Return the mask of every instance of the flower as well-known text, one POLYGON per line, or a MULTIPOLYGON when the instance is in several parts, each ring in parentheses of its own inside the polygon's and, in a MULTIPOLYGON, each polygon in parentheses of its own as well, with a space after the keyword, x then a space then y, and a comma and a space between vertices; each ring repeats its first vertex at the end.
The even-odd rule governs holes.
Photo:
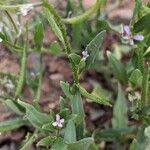
POLYGON ((56 116, 56 121, 52 123, 54 124, 52 124, 55 128, 56 126, 62 128, 63 126, 62 122, 63 123, 64 123, 64 119, 62 119, 64 118, 60 119, 60 115, 58 113, 56 116))
POLYGON ((86 50, 82 52, 83 57, 82 58, 85 62, 86 60, 89 56, 89 55, 87 50, 86 50))
POLYGON ((8 79, 5 85, 6 89, 7 87, 8 92, 10 92, 14 89, 14 85, 11 80, 8 79))
POLYGON ((29 11, 33 9, 33 5, 31 4, 27 4, 25 5, 20 8, 20 13, 21 11, 22 16, 26 16, 27 15, 29 11))
POLYGON ((135 35, 133 35, 128 25, 125 25, 123 28, 123 32, 122 37, 129 45, 133 46, 134 45, 134 41, 143 41, 144 40, 144 36, 139 34, 135 35))

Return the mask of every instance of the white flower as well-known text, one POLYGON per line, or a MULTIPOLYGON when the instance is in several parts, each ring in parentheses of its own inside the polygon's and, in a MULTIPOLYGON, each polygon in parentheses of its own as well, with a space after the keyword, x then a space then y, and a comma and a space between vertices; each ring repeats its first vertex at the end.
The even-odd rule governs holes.
POLYGON ((22 16, 26 16, 27 15, 29 11, 33 9, 33 5, 32 4, 28 4, 23 6, 20 8, 20 11, 22 16))
POLYGON ((63 126, 62 122, 63 123, 64 123, 64 119, 62 119, 64 118, 60 119, 60 115, 58 113, 56 116, 56 120, 55 123, 54 121, 52 125, 56 127, 56 126, 62 128, 63 126))
POLYGON ((82 52, 83 57, 82 58, 85 62, 86 60, 89 56, 89 55, 87 50, 86 50, 82 52))
POLYGON ((11 80, 7 80, 6 84, 5 85, 6 89, 7 87, 8 92, 10 92, 14 89, 14 85, 11 80))
POLYGON ((134 35, 132 33, 129 26, 127 25, 126 24, 123 28, 123 30, 122 39, 126 41, 129 45, 133 46, 134 45, 134 41, 143 41, 144 40, 144 36, 140 34, 134 35))

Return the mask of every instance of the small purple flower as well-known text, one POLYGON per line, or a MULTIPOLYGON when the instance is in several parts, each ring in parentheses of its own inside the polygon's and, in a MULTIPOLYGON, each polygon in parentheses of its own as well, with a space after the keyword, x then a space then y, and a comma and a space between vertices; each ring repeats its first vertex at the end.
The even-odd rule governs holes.
POLYGON ((86 50, 82 52, 83 57, 82 58, 85 62, 86 60, 89 56, 89 55, 87 50, 86 50))
POLYGON ((144 40, 144 36, 139 34, 135 35, 133 35, 128 25, 125 25, 123 28, 123 32, 122 37, 129 45, 133 46, 134 45, 134 41, 143 41, 144 40))
POLYGON ((57 127, 62 128, 63 126, 63 124, 65 120, 63 119, 64 118, 60 119, 60 115, 58 113, 56 116, 56 121, 52 123, 54 124, 51 124, 55 127, 57 127))

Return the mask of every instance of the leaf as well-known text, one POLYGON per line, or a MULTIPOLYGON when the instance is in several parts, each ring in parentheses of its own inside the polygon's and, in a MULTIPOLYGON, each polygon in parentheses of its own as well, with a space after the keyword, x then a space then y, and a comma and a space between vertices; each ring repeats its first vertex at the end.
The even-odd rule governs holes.
POLYGON ((113 128, 107 129, 99 129, 95 131, 93 136, 96 141, 112 141, 117 140, 121 138, 121 136, 127 137, 129 135, 127 134, 132 134, 136 132, 137 130, 137 128, 135 127, 126 127, 128 128, 116 129, 111 129, 113 128))
POLYGON ((69 57, 75 65, 76 66, 78 66, 81 60, 81 57, 78 55, 74 53, 71 53, 69 56, 69 57))
POLYGON ((22 150, 27 150, 31 149, 33 143, 37 138, 38 136, 34 133, 35 134, 30 135, 32 134, 27 134, 26 141, 23 145, 23 147, 19 149, 22 150))
POLYGON ((70 91, 70 87, 69 83, 62 81, 60 81, 60 85, 62 90, 66 97, 71 98, 72 96, 70 91))
POLYGON ((150 19, 150 13, 144 16, 134 24, 134 32, 137 32, 135 33, 143 31, 144 30, 148 30, 149 32, 150 21, 149 17, 150 19))
POLYGON ((145 56, 143 57, 148 57, 149 59, 150 55, 150 47, 148 47, 146 51, 145 51, 143 55, 145 56))
POLYGON ((36 28, 34 38, 35 44, 38 51, 40 51, 42 47, 43 42, 44 34, 43 24, 40 22, 34 27, 36 28))
POLYGON ((27 124, 27 121, 26 121, 21 118, 17 118, 13 119, 5 121, 1 121, 0 124, 0 132, 7 132, 12 130, 17 129, 26 124, 27 124))
POLYGON ((64 40, 61 30, 59 29, 59 25, 58 27, 56 20, 55 22, 55 19, 53 15, 49 10, 48 8, 44 8, 44 13, 52 29, 58 38, 63 44, 64 46, 65 44, 64 40))
POLYGON ((33 126, 37 128, 41 128, 44 124, 49 123, 51 119, 50 118, 47 114, 39 112, 35 107, 27 103, 20 101, 19 99, 18 102, 20 105, 26 109, 26 117, 33 126))
POLYGON ((37 146, 41 146, 49 148, 47 147, 51 146, 54 142, 55 138, 50 136, 48 136, 40 140, 37 144, 37 146))
POLYGON ((9 108, 14 112, 19 115, 23 115, 25 112, 25 111, 24 107, 20 106, 17 102, 13 100, 8 99, 5 101, 4 102, 8 108, 9 108))
POLYGON ((74 122, 71 120, 69 120, 65 129, 65 133, 64 138, 65 143, 69 144, 70 143, 76 142, 76 130, 74 122))
POLYGON ((125 97, 120 85, 118 85, 118 94, 117 99, 114 106, 113 112, 113 116, 112 123, 113 129, 119 129, 126 128, 128 123, 128 119, 127 114, 128 108, 127 106, 125 97))
POLYGON ((107 53, 108 59, 112 69, 112 71, 115 77, 121 81, 125 83, 127 83, 128 78, 127 77, 127 73, 123 64, 115 58, 111 52, 107 51, 107 53))
POLYGON ((78 120, 79 122, 83 121, 85 116, 84 111, 83 104, 82 100, 81 95, 78 89, 76 89, 74 96, 72 98, 72 107, 71 105, 72 109, 72 113, 78 115, 78 120))
POLYGON ((90 138, 85 138, 81 140, 74 143, 69 144, 68 146, 68 150, 89 150, 89 147, 94 143, 94 139, 89 137, 90 138))
POLYGON ((16 89, 15 93, 15 97, 18 97, 20 95, 24 84, 26 72, 27 55, 28 41, 28 29, 26 26, 26 43, 25 47, 23 51, 21 63, 21 67, 20 74, 16 89))
POLYGON ((53 150, 68 150, 67 145, 67 143, 66 145, 62 138, 57 138, 54 143, 52 147, 53 150))
POLYGON ((71 108, 72 106, 72 113, 75 115, 77 115, 76 120, 77 124, 76 122, 77 125, 76 126, 77 138, 78 140, 82 138, 83 138, 84 126, 84 121, 85 115, 84 111, 83 104, 80 92, 78 89, 78 88, 75 87, 75 92, 72 98, 72 103, 71 108))
POLYGON ((142 74, 140 70, 139 69, 135 69, 132 73, 129 79, 130 81, 134 86, 141 87, 142 81, 142 74))
POLYGON ((86 68, 90 68, 91 66, 94 62, 99 52, 99 49, 101 46, 105 37, 106 31, 103 31, 98 34, 96 36, 87 46, 86 48, 87 52, 88 50, 89 56, 86 61, 86 68))
POLYGON ((111 106, 109 102, 111 101, 105 97, 101 97, 88 93, 84 88, 79 85, 78 86, 78 87, 80 91, 83 96, 89 99, 89 101, 98 103, 99 104, 107 105, 111 106))
POLYGON ((63 51, 60 45, 57 41, 53 42, 50 46, 50 49, 47 50, 49 51, 53 54, 58 55, 62 55, 63 53, 63 51))
POLYGON ((149 126, 147 127, 146 127, 144 131, 144 135, 149 138, 150 138, 150 126, 149 126))

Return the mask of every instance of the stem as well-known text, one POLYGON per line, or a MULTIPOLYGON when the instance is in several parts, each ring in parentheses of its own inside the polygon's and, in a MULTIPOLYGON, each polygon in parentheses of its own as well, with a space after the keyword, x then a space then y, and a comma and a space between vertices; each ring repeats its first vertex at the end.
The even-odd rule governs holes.
POLYGON ((78 16, 70 18, 64 19, 63 20, 64 23, 71 24, 77 24, 82 22, 86 20, 95 12, 100 8, 101 2, 100 0, 97 0, 96 4, 88 10, 82 14, 78 16))
POLYGON ((6 11, 7 10, 11 11, 9 10, 13 11, 11 10, 16 10, 20 8, 28 5, 32 5, 33 7, 37 7, 42 5, 42 3, 40 2, 38 3, 30 3, 26 4, 14 5, 0 5, 0 10, 6 11))
POLYGON ((144 68, 144 63, 143 52, 140 48, 138 51, 138 65, 139 71, 140 69, 143 74, 144 68))
POLYGON ((5 12, 7 16, 7 17, 11 23, 17 35, 19 33, 18 29, 13 19, 7 10, 5 12))
POLYGON ((143 74, 142 87, 141 95, 141 99, 145 106, 149 105, 148 104, 148 91, 149 87, 148 83, 149 79, 149 69, 147 68, 145 68, 143 74))

